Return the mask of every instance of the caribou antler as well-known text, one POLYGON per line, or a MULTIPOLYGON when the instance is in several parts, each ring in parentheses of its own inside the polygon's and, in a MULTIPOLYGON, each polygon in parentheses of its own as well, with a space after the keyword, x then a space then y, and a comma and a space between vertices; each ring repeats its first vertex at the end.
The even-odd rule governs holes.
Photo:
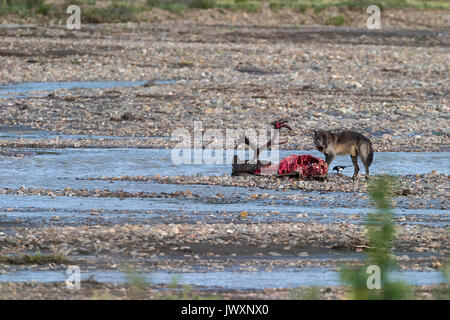
MULTIPOLYGON (((244 135, 244 144, 248 145, 254 152, 254 156, 253 163, 257 163, 261 152, 262 151, 272 147, 272 143, 273 141, 278 139, 279 134, 279 130, 284 127, 291 131, 293 131, 291 127, 287 124, 288 120, 283 119, 279 119, 281 120, 274 121, 270 124, 274 127, 275 131, 274 134, 265 145, 262 145, 258 147, 251 143, 248 137, 244 135)), ((287 139, 286 141, 282 141, 277 143, 276 145, 281 145, 287 143, 287 139)))
MULTIPOLYGON (((284 119, 280 119, 271 123, 275 130, 274 134, 268 142, 258 147, 252 143, 248 137, 244 135, 238 143, 238 145, 244 142, 244 144, 249 146, 254 152, 254 158, 250 164, 247 159, 243 164, 239 163, 239 159, 237 155, 234 156, 233 161, 233 170, 232 175, 251 174, 258 170, 265 165, 270 165, 270 162, 266 163, 263 163, 258 159, 261 152, 262 151, 269 148, 273 146, 273 141, 277 139, 279 134, 279 130, 284 127, 291 131, 293 131, 291 127, 287 123, 288 121, 284 119)), ((277 142, 277 146, 285 143, 288 141, 277 142)))
POLYGON ((287 124, 288 120, 284 119, 280 119, 275 121, 274 120, 271 124, 274 128, 275 129, 281 129, 283 127, 287 128, 288 130, 293 131, 291 127, 288 125, 287 124))
MULTIPOLYGON (((274 121, 270 124, 274 127, 275 131, 274 134, 270 140, 264 145, 259 147, 257 151, 257 159, 259 156, 260 152, 271 147, 272 146, 272 142, 273 140, 277 140, 279 135, 279 130, 284 127, 288 129, 289 131, 293 131, 291 127, 287 124, 288 120, 284 119, 279 119, 281 120, 274 121)), ((278 146, 284 144, 288 142, 287 140, 283 141, 279 141, 277 144, 278 146)))

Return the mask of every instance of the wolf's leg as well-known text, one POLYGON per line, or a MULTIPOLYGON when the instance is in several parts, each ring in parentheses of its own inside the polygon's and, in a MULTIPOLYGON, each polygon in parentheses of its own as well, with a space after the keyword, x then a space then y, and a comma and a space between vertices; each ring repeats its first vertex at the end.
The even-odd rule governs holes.
POLYGON ((327 171, 328 173, 329 169, 331 163, 334 159, 335 158, 335 154, 331 153, 327 153, 329 154, 325 154, 325 158, 327 165, 327 171))
POLYGON ((359 171, 358 161, 357 159, 357 155, 353 156, 351 156, 352 162, 353 162, 354 170, 354 174, 352 178, 354 180, 356 179, 359 171))
POLYGON ((363 164, 365 168, 366 176, 366 178, 369 177, 369 168, 370 164, 369 157, 370 149, 369 151, 370 145, 366 144, 362 144, 358 150, 358 153, 363 164))
POLYGON ((369 177, 369 169, 367 158, 360 155, 361 160, 365 168, 366 177, 369 177))
POLYGON ((329 166, 334 159, 335 158, 335 154, 333 153, 327 153, 329 154, 325 154, 325 159, 328 166, 329 166))

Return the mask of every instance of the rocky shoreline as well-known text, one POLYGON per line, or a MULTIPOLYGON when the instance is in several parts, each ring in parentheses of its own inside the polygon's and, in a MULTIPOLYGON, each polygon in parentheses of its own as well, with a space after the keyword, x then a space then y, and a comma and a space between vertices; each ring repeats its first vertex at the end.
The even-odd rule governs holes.
MULTIPOLYGON (((283 245, 284 252, 297 254, 305 250, 322 248, 363 251, 356 248, 367 248, 366 231, 365 227, 358 224, 342 222, 335 224, 325 224, 314 222, 301 222, 293 223, 277 222, 252 224, 240 223, 205 223, 198 221, 194 224, 159 223, 148 225, 135 225, 131 224, 107 226, 95 225, 91 226, 69 227, 51 226, 37 229, 33 228, 13 227, 6 233, 1 233, 2 252, 27 252, 39 250, 44 252, 93 254, 125 254, 134 257, 148 257, 166 250, 183 250, 187 247, 190 252, 193 246, 202 254, 218 251, 222 255, 232 255, 240 247, 254 250, 260 246, 261 252, 267 252, 273 246, 283 245)), ((445 254, 448 249, 448 241, 445 226, 399 225, 397 229, 396 252, 428 252, 434 254, 445 254)))
POLYGON ((236 27, 231 31, 222 26, 207 27, 198 25, 193 28, 177 24, 163 32, 152 24, 130 29, 117 25, 78 31, 70 31, 53 27, 42 28, 45 37, 34 37, 26 27, 18 30, 22 37, 16 37, 17 30, 1 29, 4 37, 0 47, 0 56, 5 66, 0 72, 3 84, 44 81, 143 80, 149 84, 125 88, 60 90, 56 92, 30 92, 21 97, 0 98, 2 125, 25 125, 52 133, 76 135, 128 136, 129 140, 88 138, 63 140, 53 138, 37 141, 26 139, 2 140, 1 145, 7 147, 122 147, 173 148, 176 142, 151 137, 170 137, 178 129, 185 129, 192 134, 194 121, 202 121, 202 129, 264 129, 273 119, 286 118, 296 133, 287 136, 286 149, 314 149, 311 134, 314 129, 351 129, 363 133, 373 141, 375 151, 449 151, 448 126, 448 83, 446 76, 449 36, 447 32, 423 34, 419 32, 400 31, 396 34, 383 30, 373 34, 359 28, 344 32, 332 27, 309 27, 299 30, 289 30, 273 27, 260 28, 236 27), (377 37, 378 44, 366 44, 367 37, 377 37), (411 43, 391 43, 391 39, 408 39, 411 43), (145 140, 131 137, 149 137, 145 140))
MULTIPOLYGON (((64 300, 68 299, 81 300, 101 300, 152 299, 210 299, 239 300, 268 300, 291 299, 308 300, 312 299, 331 300, 344 300, 348 299, 350 291, 344 287, 323 287, 315 288, 303 287, 288 289, 240 290, 213 290, 196 287, 192 288, 180 286, 176 288, 165 286, 152 286, 143 291, 131 285, 98 283, 94 281, 82 282, 81 290, 73 290, 66 288, 65 283, 42 283, 30 282, 22 283, 6 282, 0 283, 0 299, 11 300, 64 300)), ((424 285, 422 286, 414 286, 414 292, 413 299, 426 300, 445 299, 445 293, 448 288, 443 285, 424 285)))
MULTIPOLYGON (((128 176, 106 177, 94 177, 80 178, 80 180, 87 180, 92 181, 96 180, 111 181, 135 181, 152 182, 164 184, 189 185, 232 186, 237 187, 267 189, 284 190, 318 191, 327 192, 348 192, 365 193, 367 190, 367 182, 363 176, 359 177, 356 181, 347 176, 331 174, 327 177, 326 181, 308 180, 303 180, 295 178, 291 178, 270 176, 240 176, 234 177, 228 176, 161 176, 158 174, 151 176, 128 176)), ((444 198, 448 197, 450 191, 448 186, 449 178, 448 174, 440 174, 435 171, 427 174, 405 175, 397 176, 398 181, 396 185, 395 195, 402 196, 420 196, 421 199, 428 198, 444 198)))

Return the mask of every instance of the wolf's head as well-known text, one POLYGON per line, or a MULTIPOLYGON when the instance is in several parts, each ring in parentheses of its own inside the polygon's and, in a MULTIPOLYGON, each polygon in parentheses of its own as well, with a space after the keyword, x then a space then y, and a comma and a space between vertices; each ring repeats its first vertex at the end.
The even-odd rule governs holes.
POLYGON ((315 130, 314 133, 314 142, 318 150, 321 151, 325 150, 328 146, 328 132, 320 130, 318 131, 315 130))

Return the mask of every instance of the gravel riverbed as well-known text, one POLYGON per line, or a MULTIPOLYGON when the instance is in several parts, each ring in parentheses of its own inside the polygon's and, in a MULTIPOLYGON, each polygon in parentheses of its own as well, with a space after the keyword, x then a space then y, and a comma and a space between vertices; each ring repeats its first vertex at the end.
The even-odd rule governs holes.
MULTIPOLYGON (((171 136, 176 129, 184 128, 192 132, 194 121, 202 121, 202 129, 242 129, 263 129, 274 119, 287 118, 295 131, 285 148, 313 149, 311 134, 314 129, 354 129, 366 135, 373 141, 376 151, 449 151, 448 126, 448 48, 450 36, 446 31, 402 31, 382 30, 374 33, 363 29, 312 27, 297 29, 270 27, 254 28, 246 26, 235 27, 174 24, 170 28, 142 24, 130 29, 122 25, 89 26, 77 32, 55 27, 39 28, 1 29, 0 55, 3 63, 0 78, 3 84, 50 81, 143 80, 149 84, 125 88, 60 90, 56 92, 32 93, 28 97, 0 98, 0 115, 4 125, 28 125, 34 128, 69 134, 94 134, 118 136, 171 136), (154 80, 172 80, 165 83, 154 80)), ((4 146, 47 146, 124 145, 119 141, 57 141, 33 142, 25 141, 1 141, 4 146)), ((131 140, 131 146, 170 147, 167 141, 131 140)))
MULTIPOLYGON (((26 161, 49 149, 88 148, 170 149, 178 143, 169 139, 176 130, 185 129, 194 136, 194 121, 201 121, 203 133, 208 129, 264 129, 275 119, 286 118, 295 132, 282 134, 284 150, 314 150, 312 132, 316 129, 349 129, 361 132, 372 140, 376 152, 449 152, 449 57, 450 33, 444 29, 410 30, 385 29, 373 32, 357 27, 294 26, 238 24, 214 24, 206 17, 203 24, 194 20, 132 24, 86 25, 76 32, 57 26, 0 28, 0 133, 1 161, 26 161), (69 81, 113 81, 145 81, 135 86, 109 88, 8 92, 6 85, 28 82, 69 81), (30 130, 26 134, 9 132, 17 126, 30 130)), ((102 176, 76 174, 64 188, 25 184, 0 186, 0 275, 24 271, 65 271, 66 263, 15 264, 13 259, 38 252, 47 255, 60 255, 86 270, 121 270, 127 265, 146 272, 219 272, 231 269, 237 272, 277 271, 281 268, 326 268, 337 269, 341 259, 359 264, 368 248, 363 210, 349 214, 320 211, 341 208, 372 208, 367 197, 366 180, 331 174, 325 181, 307 181, 264 176, 248 177, 178 175, 138 175, 128 172, 124 175, 108 174, 102 176), (302 208, 290 216, 281 211, 247 212, 246 206, 281 204, 302 207, 317 206, 317 212, 305 212, 302 208), (187 189, 192 186, 246 188, 245 195, 230 196, 215 191, 207 195, 187 189), (171 192, 121 189, 119 183, 162 186, 173 185, 171 192), (223 209, 204 212, 182 206, 236 204, 242 209, 229 212, 223 209), (143 209, 122 208, 117 202, 109 209, 103 203, 87 202, 92 200, 139 201, 143 209), (162 201, 181 210, 145 209, 145 205, 162 201), (101 182, 103 187, 76 187, 75 182, 95 184, 101 182)), ((395 247, 399 269, 426 272, 443 270, 448 256, 448 199, 450 194, 448 172, 436 169, 427 173, 398 175, 393 210, 407 210, 396 216, 397 227, 395 247)), ((92 279, 84 282, 80 291, 67 290, 62 282, 0 282, 0 299, 177 298, 183 289, 170 291, 167 285, 153 285, 139 297, 131 284, 99 283, 92 279)), ((191 296, 219 296, 223 298, 280 299, 307 297, 310 292, 308 288, 214 290, 195 285, 191 296)), ((321 299, 349 298, 347 289, 340 285, 317 289, 321 299)), ((440 298, 438 284, 415 287, 417 299, 440 298)))

